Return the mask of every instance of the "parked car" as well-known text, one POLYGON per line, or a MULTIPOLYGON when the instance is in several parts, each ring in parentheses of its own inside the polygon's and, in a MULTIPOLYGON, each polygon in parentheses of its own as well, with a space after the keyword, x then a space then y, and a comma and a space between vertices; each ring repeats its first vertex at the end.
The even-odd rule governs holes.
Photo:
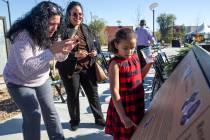
POLYGON ((108 62, 113 56, 113 54, 109 52, 105 51, 100 51, 102 52, 98 54, 97 57, 100 62, 101 63, 103 68, 105 68, 108 73, 108 62))
POLYGON ((113 56, 113 54, 107 51, 102 51, 101 53, 108 62, 113 56))

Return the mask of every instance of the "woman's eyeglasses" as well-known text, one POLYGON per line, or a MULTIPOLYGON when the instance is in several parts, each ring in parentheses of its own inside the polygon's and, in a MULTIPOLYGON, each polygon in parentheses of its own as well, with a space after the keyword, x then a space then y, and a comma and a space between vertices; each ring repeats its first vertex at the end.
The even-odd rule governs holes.
POLYGON ((81 13, 73 13, 70 15, 77 18, 78 17, 83 17, 83 14, 81 13))

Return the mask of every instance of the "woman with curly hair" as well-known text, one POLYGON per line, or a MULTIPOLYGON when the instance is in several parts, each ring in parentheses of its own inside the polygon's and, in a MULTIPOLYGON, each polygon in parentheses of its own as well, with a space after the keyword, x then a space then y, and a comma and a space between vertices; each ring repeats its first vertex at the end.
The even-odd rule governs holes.
POLYGON ((38 4, 28 13, 23 17, 17 20, 12 26, 8 32, 7 36, 11 42, 11 45, 8 58, 8 61, 4 69, 3 75, 7 85, 8 90, 11 96, 15 102, 22 112, 23 122, 22 128, 24 140, 40 140, 40 134, 41 112, 47 131, 50 140, 64 140, 64 137, 61 124, 53 102, 53 99, 51 89, 51 84, 49 78, 49 61, 53 60, 53 59, 56 54, 60 54, 63 56, 59 60, 65 59, 76 44, 76 38, 68 39, 61 41, 57 41, 59 28, 60 23, 62 15, 61 8, 56 4, 52 2, 48 1, 43 1, 38 4))

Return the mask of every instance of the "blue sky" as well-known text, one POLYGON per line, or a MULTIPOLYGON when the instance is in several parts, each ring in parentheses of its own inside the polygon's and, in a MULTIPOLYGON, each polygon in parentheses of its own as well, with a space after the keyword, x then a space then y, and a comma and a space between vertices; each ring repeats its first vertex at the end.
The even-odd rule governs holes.
MULTIPOLYGON (((149 5, 155 2, 160 5, 155 9, 155 17, 159 16, 161 13, 174 14, 177 18, 175 22, 176 25, 182 25, 180 24, 189 25, 200 25, 204 22, 210 25, 210 16, 209 12, 210 6, 210 0, 172 0, 174 1, 168 0, 155 0, 157 1, 151 0, 77 0, 83 5, 85 16, 85 22, 88 23, 90 22, 91 13, 96 16, 105 20, 107 25, 118 25, 116 21, 121 20, 122 21, 121 25, 126 25, 137 26, 137 14, 139 13, 141 17, 147 20, 147 24, 149 28, 152 28, 152 12, 149 8, 149 5)), ((11 13, 11 17, 12 23, 19 17, 23 15, 33 7, 36 3, 42 0, 9 0, 10 4, 11 13)), ((4 16, 7 17, 7 22, 9 21, 8 16, 6 3, 0 0, 0 16, 4 16)), ((68 0, 51 0, 57 3, 64 8, 67 6, 68 0)), ((158 27, 157 23, 155 23, 155 29, 159 28, 158 27)))

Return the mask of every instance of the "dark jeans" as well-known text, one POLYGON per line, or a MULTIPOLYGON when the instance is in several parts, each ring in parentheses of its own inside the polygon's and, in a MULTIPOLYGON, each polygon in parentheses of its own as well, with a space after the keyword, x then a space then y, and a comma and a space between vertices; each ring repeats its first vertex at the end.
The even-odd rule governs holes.
POLYGON ((142 53, 141 50, 142 49, 150 46, 137 46, 137 52, 139 59, 141 67, 142 70, 146 64, 146 62, 145 58, 144 58, 142 53))
POLYGON ((24 140, 40 140, 40 135, 41 113, 39 112, 42 112, 43 119, 47 130, 48 135, 50 140, 64 140, 64 138, 61 124, 57 113, 55 107, 52 96, 50 80, 49 80, 42 85, 38 87, 29 87, 17 85, 10 83, 7 84, 7 87, 11 96, 17 105, 20 109, 22 113, 23 119, 23 126, 22 124, 23 134, 24 140))
POLYGON ((73 124, 79 124, 80 120, 80 113, 79 96, 79 92, 80 84, 81 84, 84 90, 89 102, 90 107, 94 116, 95 120, 103 120, 103 114, 102 112, 98 94, 98 89, 96 81, 96 77, 93 69, 88 69, 90 70, 82 70, 82 71, 78 73, 74 73, 71 77, 72 78, 68 78, 67 75, 60 73, 61 78, 62 78, 67 95, 67 102, 70 118, 71 118, 70 123, 73 124))

